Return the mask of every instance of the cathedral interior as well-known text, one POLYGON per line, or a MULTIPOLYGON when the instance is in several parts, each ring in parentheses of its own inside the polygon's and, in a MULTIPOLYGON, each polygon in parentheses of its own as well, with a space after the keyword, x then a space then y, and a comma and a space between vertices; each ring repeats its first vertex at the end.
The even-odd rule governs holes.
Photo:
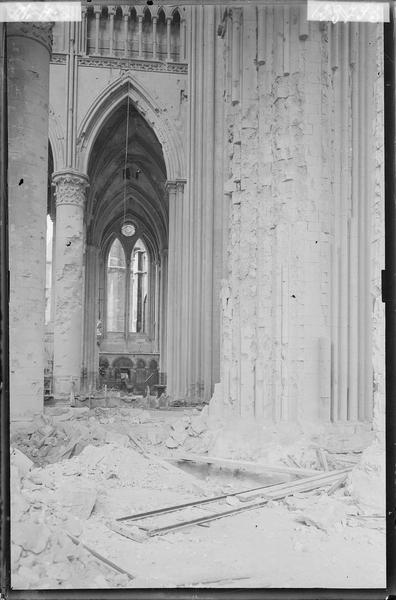
MULTIPOLYGON (((117 452, 131 447, 138 461, 189 460, 179 452, 189 451, 227 469, 227 461, 274 461, 281 473, 305 477, 324 469, 327 477, 344 476, 336 491, 356 499, 361 479, 337 470, 363 469, 366 477, 371 461, 383 461, 385 401, 384 310, 381 298, 381 271, 384 261, 384 185, 383 24, 307 20, 304 2, 161 5, 155 2, 83 0, 80 22, 8 23, 1 33, 6 52, 7 160, 9 295, 9 387, 13 445, 44 469, 87 456, 87 444, 115 443, 117 452), (55 432, 44 434, 53 440, 39 445, 27 422, 56 430, 67 416, 83 431, 77 441, 71 427, 62 443, 55 432), (304 437, 306 448, 272 455, 265 444, 285 445, 298 432, 304 437), (125 413, 132 415, 129 429, 112 430, 125 413), (98 442, 90 419, 109 429, 98 442), (314 452, 309 435, 323 435, 314 452), (141 411, 152 428, 147 435, 141 411)), ((351 576, 330 570, 340 587, 358 581, 360 555, 370 564, 363 587, 382 586, 383 566, 377 567, 385 547, 381 529, 369 533, 362 526, 347 545, 351 576)), ((153 559, 163 576, 158 584, 171 587, 178 580, 176 552, 167 571, 159 555, 153 559)), ((17 582, 31 588, 21 565, 26 557, 22 550, 13 572, 17 582)), ((203 582, 198 553, 186 580, 203 582)), ((145 580, 133 577, 133 588, 157 583, 146 572, 145 580)), ((62 585, 61 578, 46 574, 43 585, 62 585)), ((256 571, 247 585, 264 585, 256 571)), ((150 562, 143 549, 140 556, 143 572, 150 562)), ((373 516, 385 494, 378 479, 379 498, 373 516)), ((186 538, 187 549, 194 557, 193 538, 186 538)), ((114 587, 127 587, 125 567, 121 580, 114 587)), ((308 581, 290 576, 290 585, 308 581)), ((341 551, 337 567, 346 559, 341 551)), ((364 496, 372 483, 365 481, 364 496)))

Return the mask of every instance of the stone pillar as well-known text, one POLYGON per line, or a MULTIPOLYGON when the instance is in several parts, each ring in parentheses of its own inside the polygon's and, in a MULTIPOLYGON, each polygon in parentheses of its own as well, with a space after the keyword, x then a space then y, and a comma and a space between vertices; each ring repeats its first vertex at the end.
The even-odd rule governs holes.
POLYGON ((153 59, 156 60, 157 58, 157 17, 155 16, 152 17, 153 45, 153 59))
POLYGON ((160 254, 160 312, 161 316, 159 332, 159 341, 160 363, 159 369, 161 373, 167 373, 167 300, 168 278, 168 249, 163 249, 160 254))
POLYGON ((171 59, 171 25, 172 19, 171 17, 167 17, 166 21, 167 27, 167 61, 170 61, 171 59))
POLYGON ((178 58, 182 61, 186 61, 186 22, 185 18, 182 18, 180 24, 180 58, 178 58))
POLYGON ((128 26, 129 12, 129 8, 127 7, 122 9, 126 11, 123 13, 124 27, 124 57, 128 57, 128 26))
POLYGON ((141 59, 143 55, 143 34, 142 29, 143 15, 138 15, 138 46, 139 50, 138 51, 138 55, 139 59, 141 59))
POLYGON ((176 246, 176 182, 168 181, 167 187, 169 202, 169 231, 168 254, 168 288, 167 292, 168 296, 167 304, 169 309, 167 321, 166 363, 167 373, 167 390, 169 395, 173 396, 175 389, 175 353, 177 341, 175 331, 176 312, 175 308, 176 294, 175 286, 176 272, 175 268, 177 247, 176 246))
POLYGON ((84 247, 84 215, 85 191, 88 184, 88 178, 84 175, 71 169, 53 174, 53 181, 56 186, 56 204, 57 208, 56 229, 56 259, 54 342, 54 392, 55 398, 60 399, 68 396, 73 388, 78 394, 80 387, 82 340, 83 271, 84 247))
POLYGON ((99 294, 99 281, 100 275, 99 271, 100 257, 100 252, 98 247, 88 241, 87 243, 85 257, 85 271, 86 275, 85 282, 85 296, 83 350, 83 368, 86 373, 86 390, 95 389, 99 366, 99 348, 98 343, 101 340, 97 336, 99 317, 99 304, 98 300, 99 294))
POLYGON ((109 19, 110 21, 110 25, 109 30, 110 28, 109 37, 109 55, 113 57, 114 36, 114 17, 116 12, 116 8, 112 6, 108 8, 109 19))
POLYGON ((100 23, 100 19, 102 10, 102 6, 94 6, 95 22, 95 50, 94 54, 99 56, 99 39, 100 23))
POLYGON ((9 239, 10 291, 9 318, 10 332, 10 376, 11 418, 18 415, 41 412, 43 407, 45 283, 46 263, 47 170, 48 166, 48 123, 49 67, 52 33, 52 23, 9 23, 7 29, 8 76, 7 80, 8 106, 8 155, 9 239))
POLYGON ((80 51, 82 55, 86 55, 87 53, 87 11, 86 7, 82 7, 82 19, 81 34, 81 38, 80 51))
POLYGON ((190 103, 188 144, 190 159, 187 190, 183 210, 183 229, 186 234, 183 238, 183 269, 186 274, 182 282, 182 314, 187 326, 182 329, 182 360, 185 364, 188 393, 189 397, 209 401, 213 388, 212 372, 214 362, 218 363, 218 344, 214 349, 214 341, 219 335, 218 303, 218 282, 213 277, 220 272, 221 254, 218 250, 218 240, 214 239, 214 215, 215 199, 221 191, 220 185, 215 189, 215 184, 223 181, 222 156, 213 149, 223 145, 223 120, 217 99, 221 102, 223 74, 222 62, 218 60, 217 48, 222 45, 217 42, 216 27, 218 16, 213 6, 201 7, 192 7, 188 22, 189 95, 190 103), (183 348, 188 348, 187 357, 183 348))

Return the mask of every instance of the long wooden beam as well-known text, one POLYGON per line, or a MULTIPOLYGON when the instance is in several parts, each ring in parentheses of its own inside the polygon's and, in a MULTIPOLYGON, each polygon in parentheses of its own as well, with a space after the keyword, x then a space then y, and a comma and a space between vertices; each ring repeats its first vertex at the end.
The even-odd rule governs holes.
POLYGON ((321 471, 311 469, 295 467, 288 467, 280 465, 271 466, 264 464, 251 461, 248 461, 229 459, 224 458, 182 453, 166 459, 170 461, 176 461, 191 462, 197 464, 210 464, 235 469, 250 469, 256 472, 287 474, 296 475, 301 477, 306 476, 317 475, 321 473, 321 471))
POLYGON ((299 481, 299 485, 294 486, 285 484, 280 484, 280 486, 274 486, 265 493, 265 497, 259 501, 250 503, 240 507, 185 521, 172 524, 164 527, 149 529, 146 532, 149 537, 166 534, 166 533, 188 527, 192 525, 197 525, 240 513, 250 510, 263 507, 271 500, 278 500, 297 492, 302 492, 311 491, 320 487, 334 483, 345 476, 345 472, 352 469, 335 472, 329 472, 319 478, 309 478, 299 481), (277 491, 272 488, 279 488, 277 491))

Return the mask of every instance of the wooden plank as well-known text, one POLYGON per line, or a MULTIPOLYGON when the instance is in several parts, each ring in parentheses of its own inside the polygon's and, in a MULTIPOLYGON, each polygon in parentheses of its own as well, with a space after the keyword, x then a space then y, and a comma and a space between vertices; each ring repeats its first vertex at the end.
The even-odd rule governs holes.
POLYGON ((85 544, 80 540, 68 532, 66 531, 67 534, 70 538, 76 545, 80 545, 97 559, 109 567, 118 572, 127 576, 130 580, 134 580, 135 577, 127 571, 118 565, 114 563, 96 551, 85 544))
POLYGON ((229 468, 240 469, 244 468, 262 472, 286 474, 305 476, 320 474, 322 472, 320 471, 312 469, 288 467, 280 465, 281 466, 271 466, 251 461, 245 461, 208 456, 204 456, 192 454, 184 454, 184 453, 165 460, 170 461, 177 461, 192 462, 198 464, 212 464, 229 468))
POLYGON ((324 471, 328 471, 330 469, 329 468, 325 452, 322 448, 317 448, 316 451, 319 463, 321 464, 322 468, 324 471))
POLYGON ((241 501, 253 500, 257 498, 257 490, 261 490, 260 498, 260 502, 251 502, 240 507, 187 521, 181 522, 160 528, 148 529, 144 528, 145 533, 150 537, 163 534, 176 529, 187 527, 193 525, 197 525, 228 516, 263 506, 270 500, 275 500, 280 499, 297 492, 305 492, 330 485, 342 478, 351 470, 351 467, 337 471, 332 471, 292 482, 265 486, 244 492, 238 492, 222 496, 216 497, 151 511, 146 512, 125 517, 118 518, 117 521, 133 521, 140 520, 182 510, 186 508, 217 501, 230 496, 240 497, 241 501))
POLYGON ((117 518, 116 521, 126 521, 141 520, 145 518, 156 516, 178 511, 186 508, 198 506, 219 501, 231 496, 235 496, 244 495, 266 489, 273 486, 270 484, 266 486, 262 486, 240 492, 234 492, 214 497, 202 499, 168 507, 153 510, 128 516, 117 518))
POLYGON ((244 506, 202 517, 197 518, 182 522, 175 523, 164 527, 149 529, 146 533, 151 537, 166 534, 166 533, 199 524, 205 523, 236 514, 265 506, 269 500, 278 500, 298 491, 309 491, 332 483, 344 474, 330 472, 315 482, 311 480, 315 478, 308 478, 291 489, 286 487, 277 491, 267 492, 265 498, 258 502, 253 502, 244 506))

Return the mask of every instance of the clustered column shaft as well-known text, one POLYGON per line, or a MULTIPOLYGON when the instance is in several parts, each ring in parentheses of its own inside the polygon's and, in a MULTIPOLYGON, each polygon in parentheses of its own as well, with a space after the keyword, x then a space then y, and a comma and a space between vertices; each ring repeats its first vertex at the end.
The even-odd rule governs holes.
POLYGON ((84 237, 84 217, 85 191, 88 185, 88 180, 86 176, 73 170, 54 173, 53 180, 56 187, 56 207, 57 211, 56 226, 56 251, 55 255, 56 267, 55 292, 54 351, 54 394, 57 399, 68 395, 73 391, 78 392, 80 388, 81 367, 82 328, 83 279, 84 237))

